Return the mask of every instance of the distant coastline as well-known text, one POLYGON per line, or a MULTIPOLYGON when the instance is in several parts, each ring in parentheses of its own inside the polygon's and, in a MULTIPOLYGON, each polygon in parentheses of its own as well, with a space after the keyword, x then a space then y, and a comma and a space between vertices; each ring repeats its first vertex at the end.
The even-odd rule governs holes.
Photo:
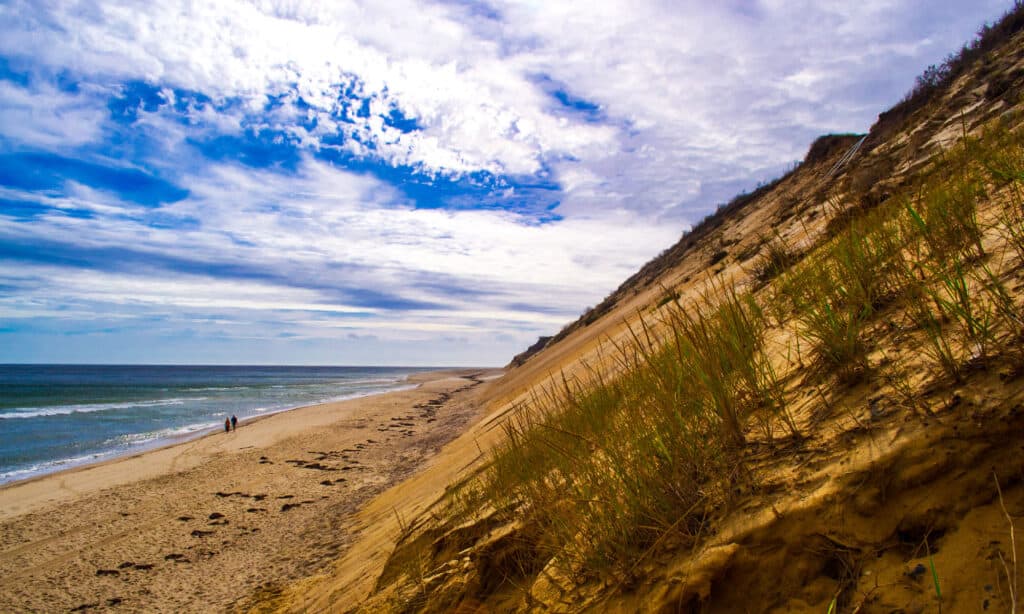
POLYGON ((350 542, 352 515, 378 493, 411 474, 478 416, 481 406, 473 401, 476 388, 500 370, 462 370, 422 371, 409 375, 397 390, 253 417, 233 432, 206 432, 156 448, 0 486, 0 549, 11 555, 0 560, 0 611, 68 611, 95 603, 117 603, 138 611, 228 611, 255 594, 264 582, 288 583, 324 567, 350 542))
POLYGON ((416 386, 410 378, 439 369, 428 367, 378 367, 175 365, 74 365, 0 364, 0 424, 5 425, 0 437, 0 486, 135 455, 221 431, 224 418, 235 414, 243 424, 263 417, 323 403, 353 399, 416 386))

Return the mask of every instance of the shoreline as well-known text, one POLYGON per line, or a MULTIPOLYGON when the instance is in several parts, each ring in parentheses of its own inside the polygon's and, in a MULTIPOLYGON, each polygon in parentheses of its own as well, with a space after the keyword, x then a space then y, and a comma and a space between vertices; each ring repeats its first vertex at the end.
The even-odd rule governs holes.
MULTIPOLYGON (((180 446, 199 443, 208 439, 233 435, 236 431, 225 433, 220 426, 211 426, 209 431, 197 431, 193 433, 184 433, 165 439, 159 444, 141 449, 116 453, 109 457, 86 462, 8 482, 0 483, 0 522, 19 514, 31 512, 33 506, 57 501, 54 497, 38 502, 34 496, 28 508, 17 505, 4 505, 5 493, 49 481, 65 482, 69 477, 73 480, 76 475, 97 471, 131 461, 142 462, 151 456, 156 458, 163 453, 172 452, 180 446)), ((284 409, 248 417, 239 421, 238 429, 249 428, 266 420, 295 412, 311 411, 417 389, 430 382, 450 377, 458 377, 463 374, 498 370, 491 368, 455 368, 420 372, 409 374, 404 381, 408 384, 392 389, 324 402, 284 409)), ((127 472, 137 477, 140 473, 128 467, 127 472)), ((62 485, 59 490, 66 491, 76 490, 62 485)), ((108 485, 115 486, 122 482, 117 481, 108 485)))
POLYGON ((336 402, 302 407, 248 420, 232 433, 215 432, 134 454, 0 486, 0 611, 118 611, 223 611, 242 607, 258 593, 285 585, 324 569, 354 541, 359 529, 352 525, 353 514, 386 489, 414 474, 481 415, 477 397, 484 382, 502 372, 494 368, 426 372, 409 378, 410 388, 336 402))
MULTIPOLYGON (((67 472, 73 472, 158 451, 171 446, 179 445, 222 433, 222 426, 218 423, 213 423, 210 427, 158 437, 134 447, 95 452, 78 458, 56 459, 48 462, 54 463, 50 469, 32 471, 28 476, 0 482, 0 491, 11 487, 67 472)), ((325 405, 350 401, 368 397, 411 389, 423 383, 446 375, 474 371, 492 371, 497 368, 485 367, 441 367, 428 370, 410 372, 403 380, 396 382, 394 387, 378 391, 354 394, 301 405, 272 410, 241 418, 238 425, 251 424, 278 414, 325 405)), ((0 518, 4 517, 0 509, 0 518)), ((407 367, 394 367, 398 369, 407 367)), ((408 367, 418 369, 421 367, 408 367)))
MULTIPOLYGON (((220 424, 187 432, 183 432, 155 438, 134 448, 114 449, 103 452, 97 452, 90 455, 94 460, 83 460, 79 462, 71 462, 75 459, 60 459, 49 462, 67 464, 63 467, 59 464, 53 465, 54 469, 39 471, 25 477, 7 481, 0 481, 0 490, 67 472, 72 472, 143 455, 169 447, 183 444, 224 433, 223 428, 220 424)), ((412 382, 412 378, 419 375, 430 375, 435 370, 421 373, 412 373, 394 387, 378 391, 354 394, 320 402, 271 410, 239 419, 238 427, 249 424, 253 424, 279 414, 326 405, 351 401, 413 389, 421 384, 412 382)), ((435 371, 439 374, 447 371, 435 371)))

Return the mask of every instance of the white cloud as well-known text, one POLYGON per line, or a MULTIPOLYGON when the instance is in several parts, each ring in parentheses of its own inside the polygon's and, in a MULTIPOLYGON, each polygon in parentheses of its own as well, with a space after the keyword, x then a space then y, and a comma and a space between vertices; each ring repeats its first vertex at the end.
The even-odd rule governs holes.
POLYGON ((63 92, 46 83, 22 86, 10 81, 0 80, 0 127, 2 135, 18 143, 50 148, 74 146, 99 140, 105 116, 104 110, 96 106, 93 98, 84 94, 71 94, 63 92))
POLYGON ((409 3, 254 4, 242 1, 189 3, 188 9, 175 3, 138 3, 106 2, 89 11, 58 4, 42 19, 32 20, 39 8, 14 2, 0 16, 11 35, 0 42, 0 51, 46 63, 55 70, 67 67, 94 78, 143 79, 200 91, 217 99, 242 98, 255 115, 261 112, 268 96, 295 91, 317 111, 322 133, 341 131, 374 143, 389 162, 421 167, 428 172, 460 173, 484 170, 499 174, 529 174, 538 171, 545 155, 580 155, 588 147, 610 143, 614 128, 561 121, 545 112, 546 100, 516 64, 503 61, 495 42, 478 39, 441 6, 409 3), (406 135, 386 128, 376 114, 349 125, 336 121, 339 89, 354 85, 360 96, 375 100, 377 114, 393 107, 418 120, 423 129, 406 135))
MULTIPOLYGON (((400 338, 405 332, 468 331, 490 338, 511 327, 536 335, 556 329, 601 297, 649 257, 654 246, 669 244, 679 232, 663 225, 649 224, 624 211, 538 225, 505 211, 415 209, 387 184, 306 158, 295 175, 249 169, 231 164, 212 166, 190 181, 191 196, 158 211, 164 220, 203 219, 198 228, 153 227, 147 209, 113 208, 87 192, 47 204, 91 210, 95 217, 81 218, 49 212, 30 224, 0 217, 0 241, 44 247, 52 238, 61 237, 60 253, 83 259, 117 249, 120 256, 80 270, 51 265, 5 267, 0 263, 0 277, 32 276, 34 283, 10 282, 27 291, 7 297, 7 316, 57 316, 61 305, 104 305, 103 311, 147 315, 192 312, 244 322, 272 310, 283 324, 306 322, 308 313, 330 313, 314 326, 364 332, 385 330, 400 338), (438 307, 405 309, 401 301, 438 307)), ((8 189, 7 197, 25 197, 8 189)))
MULTIPOLYGON (((253 0, 36 2, 0 3, 0 53, 32 72, 30 86, 0 79, 0 137, 16 145, 74 155, 76 148, 100 150, 122 128, 109 122, 106 102, 126 81, 143 80, 160 87, 167 106, 140 112, 129 136, 145 138, 151 150, 117 162, 149 168, 190 191, 189 197, 150 213, 122 202, 113 194, 72 182, 46 196, 4 189, 0 197, 43 200, 53 208, 88 210, 94 217, 72 217, 55 210, 18 223, 0 215, 0 240, 94 253, 122 250, 144 255, 137 261, 93 272, 104 279, 66 278, 50 269, 5 302, 5 314, 54 317, 96 309, 136 317, 206 312, 212 321, 246 323, 248 334, 271 334, 270 321, 308 338, 325 331, 425 339, 443 332, 487 339, 510 330, 521 338, 549 332, 607 293, 715 205, 802 156, 813 137, 823 132, 863 130, 910 86, 914 75, 966 40, 981 20, 995 17, 1009 2, 826 1, 537 2, 505 0, 483 3, 253 0), (509 211, 418 208, 392 184, 331 166, 315 158, 339 132, 348 138, 342 146, 365 162, 412 166, 427 175, 490 172, 509 182, 494 187, 520 198, 534 181, 556 181, 559 221, 545 224, 509 211), (291 135, 303 148, 296 170, 257 170, 203 159, 191 141, 264 130, 291 135), (385 304, 373 292, 395 300, 395 307, 377 307, 369 319, 329 315, 327 311, 385 304), (175 89, 195 90, 213 101, 174 110, 175 89), (383 121, 394 108, 418 127, 403 133, 383 121), (348 97, 369 104, 369 118, 342 107, 348 97), (576 110, 557 101, 555 91, 592 105, 576 110), (56 88, 57 74, 81 82, 78 90, 56 88)), ((23 265, 0 262, 0 274, 14 275, 23 265)))
MULTIPOLYGON (((413 166, 427 173, 458 174, 479 171, 526 176, 568 158, 597 175, 629 206, 693 221, 695 210, 713 206, 697 185, 724 178, 730 189, 743 177, 750 183, 800 156, 815 134, 835 130, 864 130, 879 110, 902 93, 868 88, 855 99, 847 98, 852 87, 903 70, 903 89, 932 53, 936 59, 965 39, 983 17, 994 18, 1007 3, 991 0, 968 8, 951 5, 921 6, 907 2, 642 2, 547 3, 498 1, 475 12, 465 5, 396 0, 388 3, 343 0, 331 3, 233 0, 152 3, 125 0, 89 4, 12 2, 0 8, 0 52, 98 80, 142 79, 203 92, 216 100, 241 99, 252 118, 258 119, 269 96, 302 97, 319 123, 311 134, 293 123, 301 113, 293 105, 276 113, 274 123, 314 149, 327 134, 342 133, 375 145, 373 152, 351 140, 346 146, 356 154, 382 156, 387 163, 413 166), (542 75, 567 86, 572 94, 600 104, 603 120, 591 123, 561 108, 538 81, 542 75), (338 122, 339 91, 349 87, 371 103, 372 115, 338 122), (417 121, 420 129, 405 134, 387 127, 381 117, 394 108, 417 121)), ((197 111, 206 125, 233 132, 240 128, 237 115, 218 120, 209 106, 197 111)), ((593 206, 570 196, 565 209, 593 206)))

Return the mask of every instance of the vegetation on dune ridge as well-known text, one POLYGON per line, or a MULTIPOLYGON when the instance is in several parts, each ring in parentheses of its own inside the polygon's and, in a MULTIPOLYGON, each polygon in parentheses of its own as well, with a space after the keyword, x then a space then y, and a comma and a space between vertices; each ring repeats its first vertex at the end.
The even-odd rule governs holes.
POLYGON ((746 441, 744 425, 756 410, 786 417, 780 386, 764 351, 765 316, 751 295, 727 289, 719 301, 708 295, 700 305, 688 308, 675 304, 661 313, 661 321, 633 332, 631 341, 611 349, 618 374, 607 378, 599 367, 592 368, 587 382, 562 378, 504 424, 508 442, 496 451, 479 495, 497 509, 525 507, 537 527, 538 547, 550 549, 544 554, 573 570, 615 568, 625 572, 647 548, 670 535, 689 542, 698 538, 708 514, 728 501, 733 484, 744 481, 739 453, 746 441))
MULTIPOLYGON (((388 606, 405 612, 484 603, 500 594, 505 608, 537 606, 538 594, 582 595, 575 590, 589 586, 588 598, 633 590, 655 561, 700 551, 750 497, 766 491, 764 460, 779 451, 803 456, 807 442, 822 439, 822 424, 834 429, 837 409, 863 429, 856 414, 840 402, 844 396, 890 400, 900 418, 934 419, 937 390, 951 393, 943 408, 957 407, 961 388, 993 366, 1010 382, 1024 373, 1024 275, 1024 128, 1012 125, 1024 70, 997 70, 991 52, 1024 29, 1024 5, 1018 2, 998 23, 982 28, 977 39, 924 75, 901 103, 883 115, 863 142, 860 135, 833 135, 814 142, 802 167, 722 207, 553 339, 543 339, 516 359, 516 365, 610 312, 623 298, 666 278, 665 273, 692 256, 712 271, 696 296, 687 276, 679 286, 668 286, 637 314, 623 338, 606 338, 596 356, 573 376, 559 372, 504 415, 502 443, 481 454, 486 464, 450 488, 432 515, 441 524, 421 531, 406 528, 376 589, 400 585, 388 606), (1003 101, 1001 116, 980 112, 970 126, 962 114, 958 143, 944 150, 919 146, 952 122, 929 114, 969 106, 955 82, 972 70, 988 83, 984 98, 1003 101), (773 229, 730 258, 714 234, 747 207, 778 191, 773 229), (862 144, 859 167, 816 192, 784 192, 788 180, 822 173, 854 143, 862 144), (824 213, 798 243, 780 222, 793 229, 824 213), (738 284, 715 275, 727 265, 745 272, 738 284), (895 146, 887 138, 902 129, 908 137, 895 146)), ((831 576, 840 588, 825 601, 834 612, 852 610, 850 589, 860 572, 849 547, 829 541, 831 576)), ((946 586, 927 553, 939 604, 946 586)), ((1007 580, 1015 584, 1019 570, 1007 566, 1007 580)), ((929 547, 928 528, 918 546, 929 547)))
MULTIPOLYGON (((985 59, 986 55, 1024 29, 1024 2, 1019 1, 994 23, 983 25, 972 40, 939 64, 930 66, 916 79, 915 84, 894 107, 882 113, 870 132, 864 150, 869 150, 879 145, 910 116, 947 92, 958 78, 964 75, 972 65, 985 59)), ((651 283, 668 268, 677 264, 697 245, 724 222, 752 203, 779 187, 793 173, 794 169, 778 178, 761 184, 753 191, 740 194, 727 203, 719 205, 713 213, 702 219, 683 235, 677 243, 654 258, 594 307, 585 309, 583 314, 552 337, 538 340, 539 347, 518 356, 523 362, 542 348, 559 342, 575 331, 591 324, 612 310, 623 297, 643 286, 651 283)), ((849 146, 865 135, 849 134, 837 134, 820 137, 810 146, 802 164, 812 164, 827 157, 828 153, 837 146, 849 146)), ((985 96, 1014 102, 1024 74, 1013 73, 990 81, 985 96)))
MULTIPOLYGON (((485 510, 519 524, 511 565, 517 571, 496 582, 524 582, 542 572, 583 582, 601 577, 626 586, 634 582, 638 565, 658 550, 698 547, 740 495, 758 490, 758 472, 751 470, 751 452, 766 445, 797 445, 831 409, 824 394, 815 409, 795 419, 792 407, 799 391, 870 383, 903 400, 908 411, 930 411, 918 402, 920 388, 958 382, 980 366, 998 361, 1021 365, 1024 318, 1019 298, 1007 286, 1007 272, 1021 267, 1024 254, 1024 134, 996 129, 979 138, 965 137, 904 193, 868 211, 834 205, 844 220, 797 261, 768 250, 754 269, 774 271, 763 282, 745 289, 711 282, 696 301, 681 302, 671 288, 650 317, 641 316, 626 342, 607 341, 599 364, 588 365, 584 377, 557 376, 512 413, 504 425, 505 442, 492 451, 484 471, 451 491, 450 518, 470 520, 485 510), (902 364, 887 354, 896 333, 927 358, 929 377, 914 383, 902 364), (997 257, 990 245, 1010 246, 997 257)), ((423 586, 415 600, 427 599, 423 586)))
MULTIPOLYGON (((611 378, 592 366, 588 384, 560 379, 506 425, 507 443, 496 452, 486 483, 487 498, 497 507, 517 504, 553 516, 541 522, 564 533, 559 542, 626 565, 638 553, 631 549, 655 541, 668 529, 692 536, 709 506, 724 503, 733 484, 743 480, 741 455, 747 421, 756 414, 765 439, 771 439, 778 418, 787 435, 800 436, 788 413, 780 375, 775 373, 764 345, 769 323, 760 296, 732 288, 711 287, 697 304, 666 303, 653 324, 644 322, 628 344, 614 346, 612 360, 618 374, 611 378), (679 522, 678 510, 692 509, 691 521, 679 522), (572 538, 582 531, 592 533, 586 539, 572 538)), ((944 374, 956 380, 964 366, 1019 347, 1022 332, 1019 308, 1003 283, 1004 263, 986 263, 982 237, 985 230, 1019 236, 1024 166, 1015 166, 997 227, 983 228, 978 215, 979 203, 991 204, 985 189, 1006 175, 991 172, 993 158, 1024 160, 1021 135, 1014 133, 965 140, 932 175, 922 179, 919 191, 852 221, 842 232, 819 245, 810 256, 781 274, 767 292, 779 317, 778 329, 791 332, 792 347, 775 349, 795 354, 797 341, 825 379, 835 373, 840 382, 873 376, 869 350, 880 338, 865 333, 883 311, 893 317, 905 312, 909 327, 923 332, 925 350, 944 374)))
MULTIPOLYGON (((1013 36, 1024 29, 1024 1, 1015 0, 1014 5, 1001 18, 990 24, 986 23, 978 31, 975 37, 956 52, 949 54, 942 63, 930 66, 916 78, 914 86, 897 105, 881 114, 871 132, 874 141, 884 140, 902 121, 946 91, 977 62, 985 59, 987 54, 1003 45, 1013 36)), ((1013 82, 1022 75, 1016 74, 989 81, 986 91, 986 97, 997 98, 1008 95, 1015 96, 1013 82)))

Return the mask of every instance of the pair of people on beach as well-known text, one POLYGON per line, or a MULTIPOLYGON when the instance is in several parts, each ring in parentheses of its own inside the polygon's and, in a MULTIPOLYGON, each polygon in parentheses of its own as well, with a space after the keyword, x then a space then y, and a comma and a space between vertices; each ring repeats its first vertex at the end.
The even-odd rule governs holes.
POLYGON ((229 418, 226 418, 224 424, 225 432, 229 432, 237 428, 237 421, 238 423, 237 416, 233 415, 229 418))

